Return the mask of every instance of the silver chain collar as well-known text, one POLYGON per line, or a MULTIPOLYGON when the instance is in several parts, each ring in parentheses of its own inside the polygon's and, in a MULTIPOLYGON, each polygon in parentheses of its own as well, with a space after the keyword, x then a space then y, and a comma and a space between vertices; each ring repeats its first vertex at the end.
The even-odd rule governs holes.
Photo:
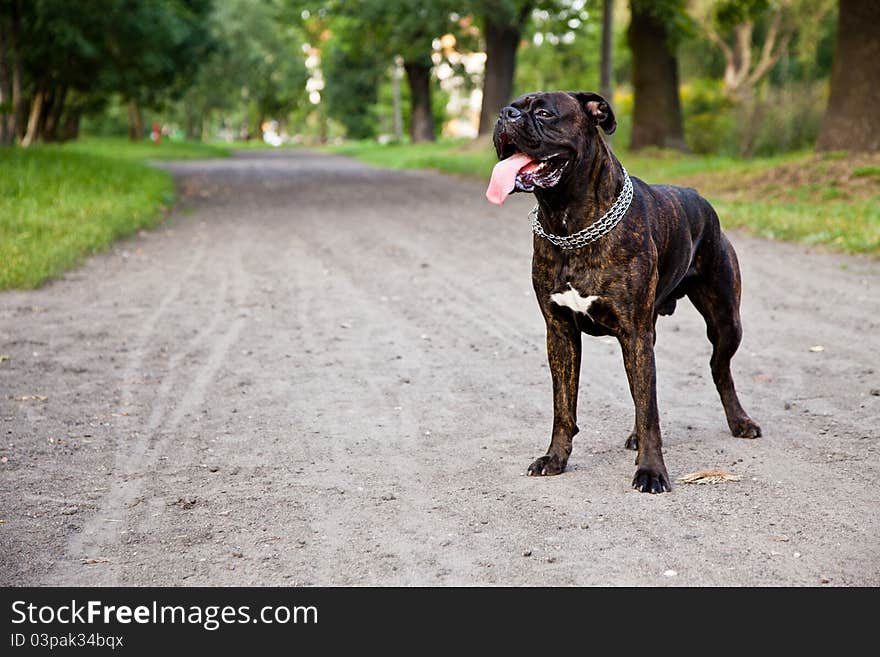
POLYGON ((620 194, 610 209, 599 219, 586 228, 576 233, 566 236, 556 235, 545 232, 538 218, 539 206, 535 206, 529 214, 534 232, 538 236, 546 239, 561 249, 576 249, 596 241, 609 232, 618 224, 628 210, 633 197, 633 187, 632 182, 625 168, 621 167, 624 177, 624 184, 620 194))

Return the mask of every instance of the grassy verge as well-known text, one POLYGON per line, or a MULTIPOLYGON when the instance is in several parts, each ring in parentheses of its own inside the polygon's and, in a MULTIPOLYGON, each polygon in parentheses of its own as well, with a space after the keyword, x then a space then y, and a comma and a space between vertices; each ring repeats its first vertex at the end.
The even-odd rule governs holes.
POLYGON ((0 288, 32 288, 78 263, 86 255, 102 250, 115 240, 159 222, 175 196, 171 175, 146 165, 145 160, 226 156, 227 150, 209 145, 165 142, 159 148, 149 142, 134 144, 115 139, 85 139, 61 146, 39 146, 26 149, 12 148, 0 149, 0 288))
MULTIPOLYGON (((617 146, 618 156, 631 174, 651 183, 681 184, 695 187, 715 205, 724 227, 741 227, 765 237, 825 245, 847 252, 880 255, 880 155, 844 157, 840 153, 819 156, 806 152, 751 160, 712 156, 695 156, 664 152, 631 154, 617 146)), ((414 145, 356 142, 328 148, 333 152, 354 157, 376 165, 391 168, 423 168, 487 180, 496 159, 487 141, 447 142, 414 145)))

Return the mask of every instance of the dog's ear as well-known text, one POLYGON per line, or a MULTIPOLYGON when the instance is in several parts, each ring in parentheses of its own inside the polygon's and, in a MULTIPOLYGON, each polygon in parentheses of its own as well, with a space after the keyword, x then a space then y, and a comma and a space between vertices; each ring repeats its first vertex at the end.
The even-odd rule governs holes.
POLYGON ((569 92, 579 103, 584 112, 603 129, 604 132, 609 135, 615 132, 617 124, 615 117, 609 103, 601 96, 592 92, 569 92))

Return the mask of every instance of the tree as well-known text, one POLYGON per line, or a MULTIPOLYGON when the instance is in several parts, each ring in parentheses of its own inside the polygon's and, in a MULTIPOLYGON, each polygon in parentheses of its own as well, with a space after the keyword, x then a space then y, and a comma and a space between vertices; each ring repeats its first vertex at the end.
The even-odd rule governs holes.
POLYGON ((613 91, 612 86, 612 73, 613 69, 612 62, 613 38, 613 0, 603 0, 602 40, 601 45, 600 78, 600 94, 610 102, 612 98, 613 91))
POLYGON ((25 147, 38 140, 53 141, 58 138, 58 130, 68 109, 68 99, 77 94, 88 94, 103 87, 103 75, 109 66, 108 35, 113 26, 108 17, 113 8, 112 0, 97 0, 92 11, 84 12, 79 8, 61 0, 36 0, 32 2, 14 3, 19 13, 16 20, 19 44, 18 53, 21 69, 22 107, 26 109, 18 116, 20 143, 25 147))
MULTIPOLYGON (((434 141, 434 111, 432 105, 432 61, 433 41, 451 29, 450 14, 462 3, 455 0, 434 0, 428 3, 421 0, 361 0, 355 3, 342 0, 287 0, 288 8, 309 16, 318 13, 334 17, 330 22, 330 30, 344 30, 348 41, 365 40, 367 44, 364 56, 368 58, 381 54, 386 68, 391 66, 397 56, 402 58, 408 84, 411 105, 409 133, 413 142, 434 141)), ((327 87, 339 83, 329 77, 329 71, 325 71, 327 87)), ((360 107, 360 112, 369 113, 370 103, 365 101, 360 107)), ((371 94, 363 100, 368 101, 375 96, 371 94)), ((349 93, 355 92, 356 88, 350 88, 349 93)), ((336 73, 345 73, 337 68, 336 73)))
POLYGON ((579 3, 562 3, 552 11, 545 9, 536 9, 532 14, 517 52, 517 63, 513 90, 511 96, 537 90, 597 88, 600 82, 601 36, 598 21, 593 19, 593 14, 579 3))
POLYGON ((210 0, 92 0, 86 12, 78 4, 60 0, 0 0, 0 94, 4 117, 3 142, 10 143, 12 135, 19 136, 23 147, 40 140, 51 141, 77 136, 80 114, 100 107, 113 94, 121 94, 130 105, 134 133, 141 137, 140 105, 157 106, 187 86, 198 66, 207 43, 204 21, 210 0))
POLYGON ((629 147, 634 150, 650 146, 686 150, 679 96, 678 64, 675 54, 675 43, 681 28, 676 26, 675 20, 681 21, 684 15, 683 0, 631 0, 631 19, 627 34, 628 41, 632 52, 632 74, 634 93, 633 123, 629 147))
POLYGON ((19 118, 22 112, 22 92, 21 87, 22 71, 21 56, 18 48, 21 18, 20 0, 0 0, 0 146, 9 145, 15 141, 19 135, 19 118))
POLYGON ((422 0, 362 0, 351 17, 360 19, 369 29, 375 42, 383 44, 389 66, 397 55, 402 57, 404 70, 408 85, 411 104, 409 133, 412 142, 435 141, 434 112, 431 98, 432 92, 432 61, 433 41, 441 36, 451 28, 450 16, 457 3, 452 0, 437 0, 427 3, 422 0))
POLYGON ((485 42, 486 58, 482 103, 479 124, 479 134, 487 134, 492 131, 501 108, 511 101, 516 65, 516 57, 525 24, 536 4, 534 0, 484 0, 476 3, 475 13, 479 16, 485 42))
POLYGON ((794 24, 787 15, 793 0, 784 0, 771 6, 769 0, 722 0, 721 2, 707 3, 698 8, 697 19, 710 41, 722 51, 725 64, 723 81, 725 93, 729 99, 737 103, 746 102, 752 98, 756 85, 768 74, 783 55, 787 54, 789 44, 795 32, 794 24), (759 21, 766 22, 757 45, 756 28, 759 21))
POLYGON ((880 148, 880 53, 880 41, 875 33, 880 22, 880 4, 875 0, 839 0, 838 32, 832 70, 830 96, 817 145, 818 150, 844 150, 877 152, 880 148))
POLYGON ((346 25, 340 24, 334 30, 322 60, 322 68, 325 79, 323 101, 326 105, 328 115, 345 125, 347 137, 358 139, 373 137, 375 133, 375 123, 369 109, 377 102, 379 86, 388 64, 386 56, 374 48, 362 31, 355 29, 346 29, 346 25))
POLYGON ((213 45, 207 22, 211 7, 211 0, 115 0, 110 11, 110 29, 107 33, 107 48, 113 65, 108 72, 108 86, 121 94, 129 109, 129 138, 136 141, 144 137, 142 108, 159 108, 165 101, 181 96, 194 79, 200 62, 207 57, 213 45))

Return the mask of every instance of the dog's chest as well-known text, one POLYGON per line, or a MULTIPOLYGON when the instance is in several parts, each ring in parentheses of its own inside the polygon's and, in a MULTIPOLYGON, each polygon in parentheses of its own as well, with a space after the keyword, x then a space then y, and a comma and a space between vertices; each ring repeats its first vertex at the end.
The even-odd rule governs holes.
POLYGON ((550 300, 557 305, 566 307, 577 313, 588 315, 590 308, 596 301, 600 299, 600 295, 583 294, 573 286, 571 282, 567 280, 568 289, 561 292, 555 292, 550 295, 550 300))
POLYGON ((620 295, 620 281, 627 279, 616 264, 603 259, 588 263, 583 257, 571 258, 557 256, 548 258, 537 257, 533 274, 536 293, 542 306, 570 311, 581 330, 592 335, 606 335, 613 332, 619 323, 617 315, 620 295))

